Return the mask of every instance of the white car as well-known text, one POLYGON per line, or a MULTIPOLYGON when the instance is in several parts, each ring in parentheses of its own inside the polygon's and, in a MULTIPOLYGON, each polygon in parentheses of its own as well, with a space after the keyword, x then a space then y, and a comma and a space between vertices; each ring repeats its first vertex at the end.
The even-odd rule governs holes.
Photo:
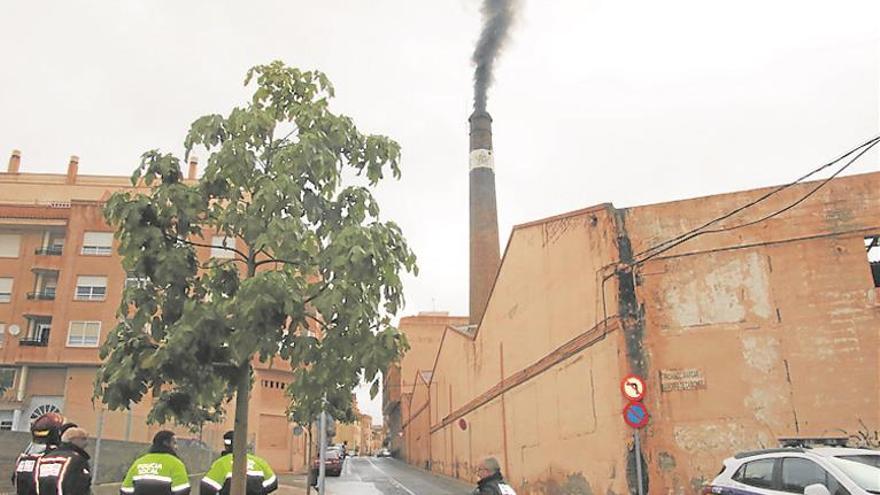
POLYGON ((880 451, 875 450, 832 447, 814 448, 783 448, 741 453, 725 460, 723 470, 703 491, 703 495, 775 495, 794 494, 817 495, 859 495, 880 494, 880 451))

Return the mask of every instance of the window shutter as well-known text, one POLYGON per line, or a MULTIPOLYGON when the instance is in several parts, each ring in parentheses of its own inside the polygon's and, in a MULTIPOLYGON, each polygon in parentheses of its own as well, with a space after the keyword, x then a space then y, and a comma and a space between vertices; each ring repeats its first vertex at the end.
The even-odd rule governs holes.
POLYGON ((19 257, 21 240, 21 236, 17 234, 0 234, 0 257, 16 258, 19 257))
POLYGON ((92 287, 106 287, 107 283, 107 276, 79 276, 77 279, 77 287, 83 287, 87 286, 92 287))
POLYGON ((85 232, 83 239, 83 246, 87 246, 104 247, 108 248, 112 246, 113 233, 109 232, 85 232))

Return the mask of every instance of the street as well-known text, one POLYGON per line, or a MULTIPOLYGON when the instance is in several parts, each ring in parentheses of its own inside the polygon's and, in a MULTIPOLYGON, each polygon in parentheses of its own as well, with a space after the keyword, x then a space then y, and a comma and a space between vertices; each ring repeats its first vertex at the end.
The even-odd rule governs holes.
POLYGON ((464 495, 472 493, 473 487, 444 477, 435 476, 425 471, 409 466, 398 460, 390 458, 358 457, 351 457, 346 460, 341 477, 328 477, 326 486, 328 495, 464 495))

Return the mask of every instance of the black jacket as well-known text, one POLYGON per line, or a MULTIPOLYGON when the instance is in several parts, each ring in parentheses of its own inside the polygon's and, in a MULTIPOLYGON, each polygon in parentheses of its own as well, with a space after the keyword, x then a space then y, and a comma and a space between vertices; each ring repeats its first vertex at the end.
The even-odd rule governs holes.
MULTIPOLYGON (((12 483, 15 488, 16 495, 36 495, 35 475, 34 477, 37 460, 42 457, 47 449, 45 444, 31 443, 17 458, 12 476, 12 483)), ((49 449, 55 448, 55 446, 50 446, 49 449)))
POLYGON ((38 486, 38 494, 43 495, 58 495, 62 494, 69 495, 90 495, 91 473, 89 462, 90 456, 82 449, 72 443, 62 443, 58 448, 47 453, 38 460, 36 468, 36 479, 38 486))
POLYGON ((512 487, 505 482, 501 473, 498 472, 479 480, 476 490, 473 493, 473 495, 516 495, 516 494, 512 487))

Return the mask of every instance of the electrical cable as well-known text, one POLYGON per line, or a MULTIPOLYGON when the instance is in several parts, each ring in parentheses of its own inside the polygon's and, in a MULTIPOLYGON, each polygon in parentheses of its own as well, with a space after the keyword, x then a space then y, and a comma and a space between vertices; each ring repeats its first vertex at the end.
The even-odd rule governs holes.
POLYGON ((834 160, 823 165, 792 182, 780 186, 772 190, 755 200, 737 208, 694 229, 637 253, 636 257, 646 254, 652 253, 637 260, 634 264, 640 264, 689 240, 704 234, 728 231, 756 224, 778 215, 793 208, 804 201, 853 164, 857 160, 880 142, 880 135, 867 141, 834 160), (819 172, 828 168, 857 152, 856 156, 800 199, 780 210, 759 219, 734 226, 708 230, 703 230, 708 227, 762 202, 770 197, 803 181, 819 172))
POLYGON ((687 241, 704 234, 719 233, 754 225, 765 221, 792 209, 805 201, 839 175, 880 142, 880 135, 855 148, 835 160, 824 165, 791 183, 779 187, 750 203, 738 208, 727 214, 708 222, 702 226, 645 250, 638 254, 655 251, 651 254, 637 260, 633 264, 641 264, 687 241), (758 219, 733 226, 707 230, 703 229, 763 201, 776 193, 793 186, 807 178, 853 154, 859 152, 843 166, 796 201, 776 211, 758 219))
POLYGON ((873 147, 880 139, 880 135, 867 141, 835 159, 817 168, 792 182, 779 186, 753 201, 735 209, 696 228, 670 239, 650 247, 634 255, 637 257, 646 254, 687 237, 712 225, 728 218, 750 207, 760 203, 774 195, 799 183, 824 170, 845 159, 866 146, 873 147))

